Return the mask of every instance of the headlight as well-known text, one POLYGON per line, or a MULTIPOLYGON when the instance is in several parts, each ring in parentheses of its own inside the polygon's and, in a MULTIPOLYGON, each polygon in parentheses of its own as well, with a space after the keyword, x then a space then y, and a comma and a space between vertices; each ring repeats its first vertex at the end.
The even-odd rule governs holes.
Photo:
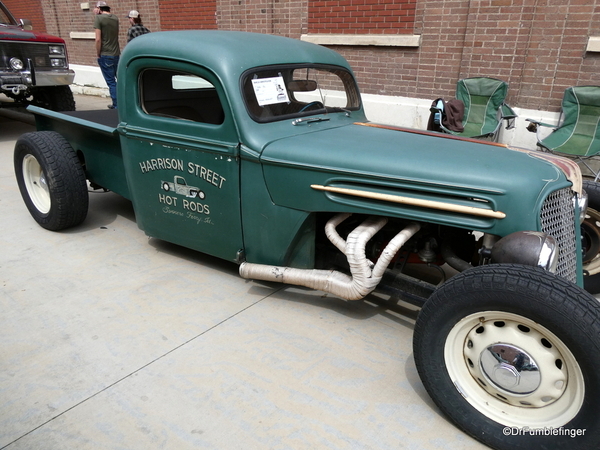
POLYGON ((556 272, 558 261, 558 246, 555 239, 551 236, 543 232, 525 231, 520 231, 508 235, 499 240, 492 248, 491 255, 493 263, 507 263, 522 264, 542 268, 553 273, 556 272))
POLYGON ((22 60, 18 58, 14 57, 12 58, 11 58, 9 62, 12 69, 15 70, 23 70, 24 66, 24 64, 22 60))
POLYGON ((52 58, 50 59, 51 67, 65 67, 65 60, 61 58, 52 58))
POLYGON ((63 55, 65 54, 64 47, 60 45, 53 45, 49 46, 49 51, 50 55, 63 55))

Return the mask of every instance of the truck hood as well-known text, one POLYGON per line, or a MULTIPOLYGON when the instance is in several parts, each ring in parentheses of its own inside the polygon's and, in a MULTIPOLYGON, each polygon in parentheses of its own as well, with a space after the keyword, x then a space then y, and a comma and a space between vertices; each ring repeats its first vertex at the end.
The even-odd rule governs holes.
POLYGON ((11 40, 28 41, 43 42, 64 43, 63 39, 51 35, 30 30, 24 30, 18 26, 2 26, 0 29, 0 40, 11 40))
MULTIPOLYGON (((560 164, 564 161, 561 157, 557 163, 540 157, 535 152, 511 149, 503 145, 448 137, 441 134, 366 124, 356 124, 314 132, 276 141, 266 145, 261 154, 266 184, 274 202, 283 206, 311 210, 332 210, 331 204, 337 205, 335 209, 415 218, 424 217, 443 223, 465 224, 458 215, 448 222, 448 212, 431 214, 429 210, 388 204, 384 201, 352 198, 338 192, 323 192, 323 187, 381 194, 381 198, 388 195, 406 197, 486 209, 506 214, 510 220, 498 218, 475 221, 470 225, 484 230, 502 223, 518 229, 517 221, 529 222, 529 229, 537 229, 541 204, 549 192, 572 185, 560 164)), ((581 175, 568 161, 565 166, 577 177, 581 175)))

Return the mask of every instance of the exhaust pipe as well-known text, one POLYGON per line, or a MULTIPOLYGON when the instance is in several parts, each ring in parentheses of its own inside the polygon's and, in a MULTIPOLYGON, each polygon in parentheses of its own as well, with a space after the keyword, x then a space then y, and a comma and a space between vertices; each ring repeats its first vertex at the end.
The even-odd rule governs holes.
POLYGON ((240 266, 239 272, 242 278, 269 281, 302 286, 326 292, 348 300, 360 300, 374 290, 381 280, 386 269, 398 250, 420 229, 420 224, 412 223, 396 235, 387 245, 375 265, 366 258, 366 246, 368 242, 387 222, 387 218, 379 217, 371 217, 367 219, 349 234, 346 241, 337 233, 336 227, 350 216, 350 214, 338 214, 328 221, 325 228, 326 236, 347 258, 352 276, 333 270, 303 269, 257 264, 244 262, 240 266))

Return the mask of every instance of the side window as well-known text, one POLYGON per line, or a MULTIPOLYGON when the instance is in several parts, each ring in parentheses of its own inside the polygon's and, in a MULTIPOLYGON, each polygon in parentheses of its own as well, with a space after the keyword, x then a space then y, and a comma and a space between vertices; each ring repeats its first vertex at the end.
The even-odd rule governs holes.
POLYGON ((224 114, 222 105, 215 88, 209 81, 195 75, 182 72, 162 69, 145 69, 140 76, 140 90, 141 106, 146 114, 217 125, 224 123, 224 114))

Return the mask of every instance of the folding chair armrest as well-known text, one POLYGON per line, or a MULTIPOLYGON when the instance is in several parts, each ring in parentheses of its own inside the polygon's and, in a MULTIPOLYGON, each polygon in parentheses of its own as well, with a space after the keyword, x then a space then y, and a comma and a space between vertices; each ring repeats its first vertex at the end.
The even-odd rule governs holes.
POLYGON ((517 115, 511 107, 507 103, 502 103, 501 108, 500 106, 501 120, 506 120, 506 125, 505 129, 509 130, 515 128, 515 120, 517 115))
POLYGON ((457 134, 455 131, 451 130, 446 127, 440 122, 439 126, 441 130, 445 133, 454 135, 457 134))
POLYGON ((527 118, 526 121, 531 123, 526 127, 527 131, 536 133, 537 144, 541 149, 545 149, 545 146, 541 143, 544 137, 546 137, 548 133, 546 133, 546 136, 542 136, 541 127, 547 127, 551 128, 556 129, 557 125, 553 125, 545 123, 532 119, 527 118))
MULTIPOLYGON (((555 128, 558 126, 555 124, 551 124, 545 123, 531 119, 527 118, 525 120, 534 124, 537 126, 541 126, 553 128, 555 128)), ((528 130, 534 132, 537 130, 535 128, 531 129, 530 130, 528 126, 528 130)))
POLYGON ((442 98, 437 98, 439 99, 434 100, 430 108, 431 113, 432 112, 437 111, 442 112, 444 109, 445 102, 444 101, 442 98))
POLYGON ((501 106, 501 118, 504 119, 513 119, 519 116, 515 113, 515 112, 508 104, 504 103, 501 106))

